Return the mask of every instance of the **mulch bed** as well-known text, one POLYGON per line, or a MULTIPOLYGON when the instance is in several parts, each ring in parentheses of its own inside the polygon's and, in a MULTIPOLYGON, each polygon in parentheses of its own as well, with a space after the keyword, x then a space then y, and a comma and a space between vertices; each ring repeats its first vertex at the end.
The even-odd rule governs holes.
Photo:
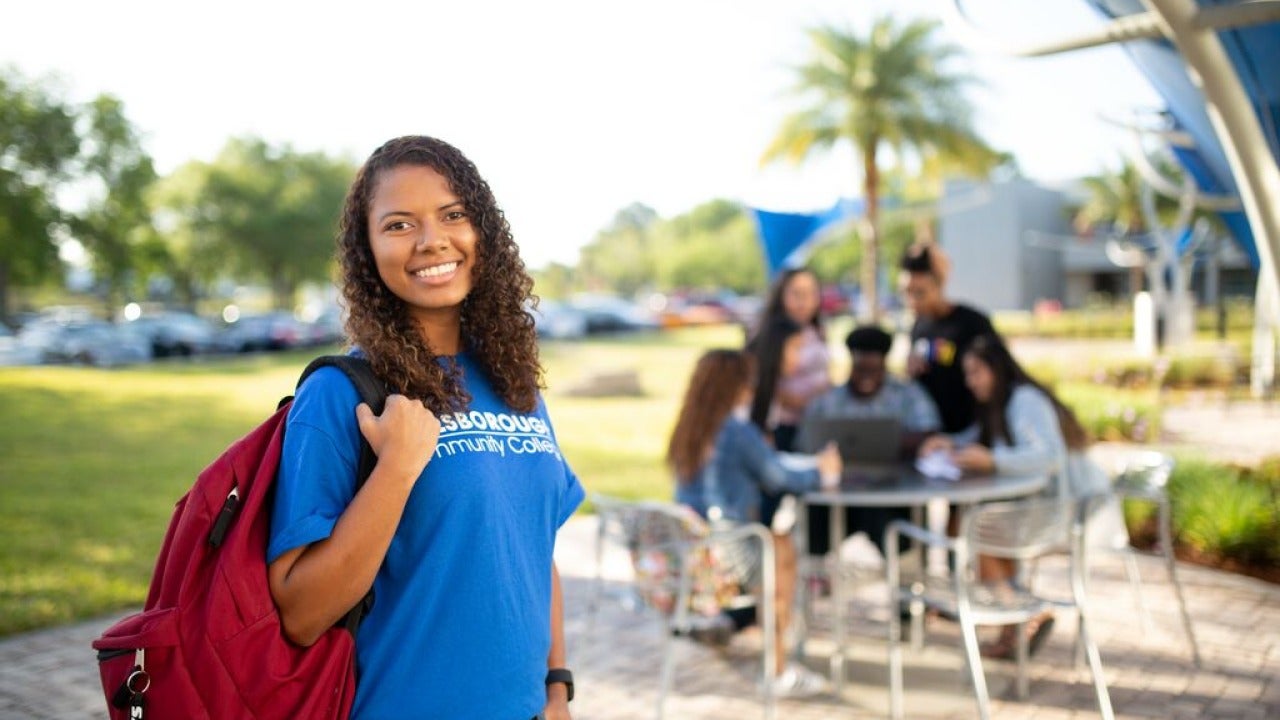
MULTIPOLYGON (((1260 579, 1280 586, 1280 567, 1273 564, 1253 563, 1244 562, 1235 558, 1225 558, 1202 552, 1189 545, 1175 543, 1174 555, 1179 560, 1193 564, 1260 579)), ((1131 537, 1131 545, 1140 551, 1154 553, 1158 551, 1154 528, 1148 533, 1134 533, 1131 537)))
POLYGON ((1260 579, 1271 583, 1280 585, 1280 567, 1273 564, 1255 564, 1245 563, 1233 558, 1221 558, 1202 553, 1192 547, 1179 545, 1175 545, 1175 557, 1183 561, 1260 579))

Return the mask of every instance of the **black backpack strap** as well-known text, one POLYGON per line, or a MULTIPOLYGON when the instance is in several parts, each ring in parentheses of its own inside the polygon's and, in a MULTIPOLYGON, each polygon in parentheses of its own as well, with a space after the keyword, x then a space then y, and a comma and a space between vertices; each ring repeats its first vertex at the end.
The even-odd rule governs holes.
POLYGON ((348 377, 356 388, 362 401, 370 405, 376 415, 380 415, 384 407, 387 394, 385 387, 381 381, 374 373, 367 359, 349 355, 327 355, 318 357, 311 361, 301 374, 297 383, 299 387, 312 373, 323 367, 336 367, 348 377))
MULTIPOLYGON (((297 383, 298 388, 314 372, 323 367, 333 367, 342 371, 354 385, 362 402, 368 404, 375 415, 381 415, 384 409, 387 393, 382 382, 374 373, 367 359, 346 355, 327 355, 318 357, 311 361, 301 374, 297 383)), ((377 461, 372 449, 361 435, 360 450, 356 487, 357 491, 370 476, 377 461)))
MULTIPOLYGON (((361 401, 369 406, 375 415, 380 415, 384 411, 387 394, 384 384, 374 373, 367 359, 346 355, 327 355, 318 357, 311 361, 301 374, 297 383, 298 388, 314 372, 323 367, 333 367, 342 371, 354 385, 361 401)), ((356 489, 358 491, 370 476, 377 462, 377 457, 361 433, 356 489)), ((346 628, 354 638, 361 620, 373 604, 373 592, 371 588, 358 604, 348 612, 339 625, 346 628)))

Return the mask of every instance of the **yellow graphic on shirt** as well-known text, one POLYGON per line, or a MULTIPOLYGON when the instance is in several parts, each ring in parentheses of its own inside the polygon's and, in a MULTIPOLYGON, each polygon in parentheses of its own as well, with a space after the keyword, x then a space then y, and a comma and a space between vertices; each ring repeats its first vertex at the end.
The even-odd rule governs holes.
POLYGON ((954 343, 948 340, 939 338, 935 340, 934 352, 935 360, 940 366, 951 366, 954 361, 956 353, 956 347, 954 343))

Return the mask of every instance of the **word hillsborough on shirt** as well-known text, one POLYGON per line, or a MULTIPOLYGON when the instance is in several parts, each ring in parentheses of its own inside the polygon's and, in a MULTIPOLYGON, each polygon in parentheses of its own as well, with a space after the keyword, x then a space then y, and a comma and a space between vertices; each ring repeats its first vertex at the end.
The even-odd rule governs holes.
POLYGON ((504 457, 509 453, 516 455, 536 453, 546 453, 562 459, 558 448, 551 435, 549 426, 539 417, 498 412, 469 411, 441 415, 441 433, 435 452, 436 458, 449 457, 462 453, 475 452, 494 453, 504 457))

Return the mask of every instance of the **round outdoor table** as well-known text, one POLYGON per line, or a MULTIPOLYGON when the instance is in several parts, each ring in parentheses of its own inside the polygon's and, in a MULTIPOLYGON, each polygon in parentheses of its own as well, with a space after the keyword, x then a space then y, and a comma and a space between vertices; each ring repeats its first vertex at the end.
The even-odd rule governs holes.
MULTIPOLYGON (((808 505, 825 505, 831 510, 831 548, 837 552, 837 566, 839 562, 839 549, 845 538, 845 513, 836 511, 848 507, 911 507, 916 523, 923 507, 933 500, 945 500, 950 504, 964 506, 989 501, 1022 497, 1038 493, 1048 485, 1049 477, 1044 475, 967 475, 955 481, 925 476, 908 464, 890 469, 847 467, 839 489, 808 492, 801 497, 797 514, 800 524, 797 534, 803 544, 807 534, 805 526, 808 505)), ((846 632, 844 619, 846 599, 843 575, 837 568, 831 582, 834 611, 834 652, 831 659, 832 680, 837 692, 843 687, 846 632)), ((800 582, 801 592, 806 592, 806 583, 800 582)))

